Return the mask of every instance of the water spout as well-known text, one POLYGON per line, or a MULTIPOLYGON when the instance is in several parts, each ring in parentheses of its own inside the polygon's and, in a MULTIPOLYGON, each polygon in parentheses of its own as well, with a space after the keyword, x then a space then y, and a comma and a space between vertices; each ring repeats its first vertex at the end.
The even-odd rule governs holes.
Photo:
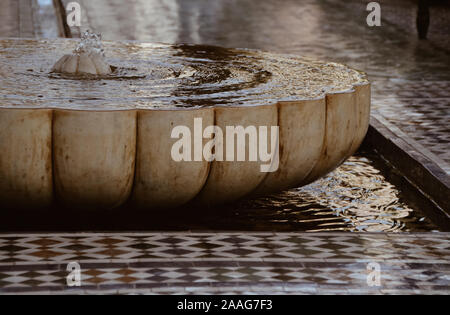
POLYGON ((101 40, 101 34, 92 33, 88 30, 82 35, 81 41, 72 53, 64 56, 57 61, 53 67, 51 72, 80 75, 78 74, 104 75, 112 74, 111 66, 106 63, 104 51, 101 40))

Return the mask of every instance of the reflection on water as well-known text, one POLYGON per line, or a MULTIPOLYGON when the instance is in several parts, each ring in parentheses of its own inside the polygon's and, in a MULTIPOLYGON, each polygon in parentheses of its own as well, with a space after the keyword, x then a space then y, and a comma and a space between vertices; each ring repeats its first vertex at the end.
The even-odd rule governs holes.
MULTIPOLYGON (((355 231, 384 232, 413 231, 426 231, 438 229, 416 209, 409 205, 401 192, 385 178, 381 171, 373 162, 378 158, 373 154, 366 154, 352 157, 334 172, 310 185, 305 187, 294 189, 278 194, 253 200, 247 200, 220 210, 213 209, 216 216, 226 211, 231 216, 224 216, 223 227, 227 229, 246 229, 250 226, 255 226, 260 229, 282 231, 286 230, 309 231, 355 231)), ((206 214, 208 218, 203 221, 214 220, 214 216, 206 214)))
POLYGON ((84 209, 64 210, 57 206, 53 209, 35 211, 31 213, 26 210, 22 215, 17 209, 0 211, 0 231, 6 232, 31 231, 57 231, 61 232, 76 231, 212 231, 298 231, 334 231, 411 232, 436 231, 441 229, 424 217, 421 210, 409 203, 406 195, 387 180, 383 174, 385 166, 373 153, 364 153, 352 157, 334 172, 328 176, 306 187, 294 189, 277 194, 252 200, 244 200, 228 206, 205 208, 194 206, 184 206, 178 209, 154 209, 146 211, 139 211, 128 207, 107 211, 88 211, 84 209))

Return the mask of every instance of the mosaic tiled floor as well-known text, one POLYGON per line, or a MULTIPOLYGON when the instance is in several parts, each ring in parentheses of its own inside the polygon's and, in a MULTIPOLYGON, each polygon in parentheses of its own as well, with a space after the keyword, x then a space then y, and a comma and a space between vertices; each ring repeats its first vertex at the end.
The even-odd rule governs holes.
POLYGON ((366 293, 370 294, 401 293, 450 294, 450 233, 397 234, 311 233, 189 233, 140 233, 15 235, 7 234, 0 235, 0 294, 34 293, 79 294, 89 293, 102 294, 163 294, 231 294, 235 293, 250 294, 335 294, 366 293), (68 274, 67 267, 70 262, 77 262, 81 267, 81 287, 68 287, 66 280, 68 274), (368 286, 368 263, 379 263, 381 286, 368 286))
MULTIPOLYGON (((167 293, 180 294, 233 293, 296 294, 401 293, 450 294, 450 233, 409 234, 301 233, 247 233, 162 233, 134 234, 120 233, 98 234, 0 234, 0 294, 35 293, 135 293, 150 294, 167 293), (82 286, 77 288, 66 287, 67 264, 76 261, 82 266, 82 286), (375 261, 381 266, 381 287, 368 287, 367 282, 367 265, 375 261)), ((382 1, 383 27, 369 28, 365 23, 366 3, 358 0, 346 1, 326 0, 284 1, 282 6, 277 0, 233 2, 217 1, 212 5, 203 1, 166 1, 175 5, 161 6, 160 1, 142 0, 129 2, 93 1, 78 0, 82 5, 88 6, 87 15, 83 15, 83 25, 103 33, 106 39, 132 39, 167 42, 191 42, 236 47, 256 48, 286 53, 292 53, 345 63, 368 72, 373 82, 373 114, 379 115, 438 157, 438 164, 450 174, 449 136, 450 78, 448 44, 445 20, 440 23, 434 12, 430 29, 430 41, 420 42, 416 39, 414 19, 406 16, 399 27, 388 12, 402 1, 382 1), (127 12, 125 21, 121 12, 127 12)), ((0 36, 30 36, 27 28, 17 22, 15 1, 0 13, 0 36)), ((416 11, 409 2, 403 0, 402 14, 416 11)))
POLYGON ((415 142, 414 147, 421 146, 432 152, 431 159, 437 163, 437 164, 450 175, 450 81, 425 81, 421 82, 415 81, 389 80, 378 81, 378 84, 373 86, 373 108, 372 115, 385 117, 388 123, 392 123, 415 142))

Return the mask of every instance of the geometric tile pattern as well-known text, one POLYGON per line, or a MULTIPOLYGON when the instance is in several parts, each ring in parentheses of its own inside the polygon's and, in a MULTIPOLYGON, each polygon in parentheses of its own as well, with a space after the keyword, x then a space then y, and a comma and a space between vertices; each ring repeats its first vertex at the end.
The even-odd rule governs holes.
POLYGON ((450 81, 437 81, 433 80, 421 81, 410 81, 378 80, 373 87, 373 114, 382 116, 414 140, 437 156, 442 161, 437 161, 439 165, 443 169, 450 175, 450 81))
POLYGON ((0 294, 39 293, 79 294, 83 293, 106 294, 159 294, 163 293, 204 294, 276 294, 327 293, 338 294, 361 293, 423 293, 448 294, 450 289, 450 233, 386 234, 328 233, 177 233, 98 233, 37 235, 29 234, 0 234, 0 294), (77 262, 81 267, 81 287, 70 287, 66 286, 67 264, 77 262), (371 287, 367 285, 368 270, 367 264, 377 262, 381 269, 381 287, 371 287))
MULTIPOLYGON (((450 237, 448 233, 409 234, 303 233, 107 233, 103 234, 40 234, 0 235, 0 293, 125 293, 157 294, 162 293, 268 293, 272 294, 325 293, 337 294, 360 293, 437 293, 448 294, 450 285, 450 237), (67 288, 65 281, 67 264, 73 261, 80 263, 82 270, 82 288, 67 288), (368 287, 366 283, 366 264, 373 261, 381 265, 381 287, 368 287)), ((272 2, 256 3, 257 11, 246 2, 250 9, 236 11, 216 10, 220 12, 246 12, 242 21, 237 13, 233 24, 226 18, 205 18, 199 22, 208 32, 198 32, 198 27, 191 27, 199 37, 196 42, 233 47, 249 47, 312 56, 321 59, 348 63, 357 68, 367 71, 373 80, 373 109, 446 163, 439 164, 449 173, 449 86, 448 55, 413 41, 409 32, 403 32, 387 23, 380 28, 368 29, 363 20, 349 18, 349 13, 342 6, 361 6, 357 16, 364 12, 366 3, 359 1, 330 1, 325 4, 310 0, 288 10, 276 10, 272 2), (318 11, 328 23, 313 23, 318 11), (279 24, 265 23, 264 17, 279 24), (314 33, 310 30, 307 25, 314 25, 314 33)), ((178 41, 190 41, 188 29, 177 35, 178 41)), ((99 22, 111 28, 111 20, 96 20, 97 32, 102 32, 99 22)), ((171 35, 168 29, 179 30, 165 26, 160 33, 166 39, 171 35)), ((387 12, 388 1, 383 1, 383 12, 387 12)), ((181 16, 189 16, 189 11, 181 11, 181 16)), ((191 11, 190 5, 179 8, 191 11)), ((122 32, 127 30, 116 21, 122 32)), ((143 29, 144 34, 158 33, 153 32, 143 29)), ((230 10, 234 6, 224 2, 230 10)), ((200 16, 213 16, 203 12, 200 16)), ((104 15, 104 6, 99 12, 104 15)))

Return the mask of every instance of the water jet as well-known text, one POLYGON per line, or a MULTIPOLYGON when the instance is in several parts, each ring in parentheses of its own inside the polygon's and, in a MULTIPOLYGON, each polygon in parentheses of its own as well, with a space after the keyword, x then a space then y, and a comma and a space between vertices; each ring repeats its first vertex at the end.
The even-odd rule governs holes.
POLYGON ((101 35, 91 33, 90 31, 86 31, 82 36, 80 44, 75 49, 72 54, 65 55, 58 60, 52 68, 52 72, 60 73, 73 74, 109 75, 112 72, 110 64, 109 66, 104 59, 104 51, 101 42, 101 35))

